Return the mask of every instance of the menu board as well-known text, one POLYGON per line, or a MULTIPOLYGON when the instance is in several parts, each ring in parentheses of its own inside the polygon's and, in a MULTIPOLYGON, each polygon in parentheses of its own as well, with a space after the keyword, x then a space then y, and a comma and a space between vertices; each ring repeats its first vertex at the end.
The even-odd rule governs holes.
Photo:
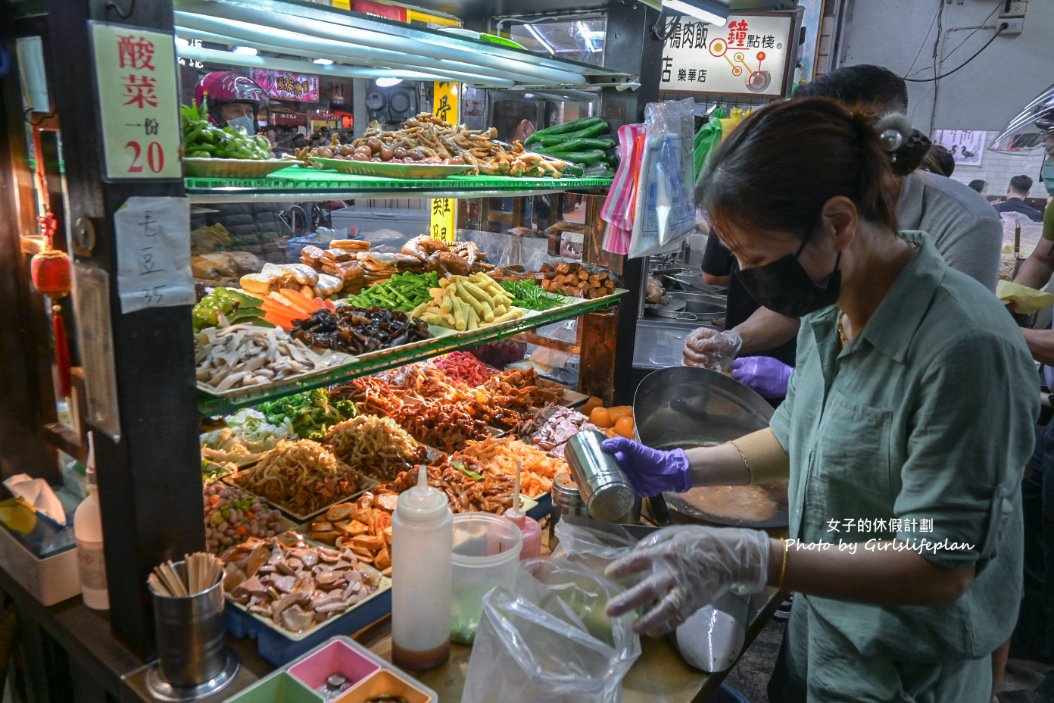
POLYGON ((786 96, 793 69, 792 59, 796 53, 796 43, 792 41, 797 17, 795 12, 782 13, 744 14, 731 15, 723 28, 686 17, 679 21, 667 19, 668 36, 664 48, 661 69, 660 91, 680 93, 703 93, 727 96, 776 97, 786 96))

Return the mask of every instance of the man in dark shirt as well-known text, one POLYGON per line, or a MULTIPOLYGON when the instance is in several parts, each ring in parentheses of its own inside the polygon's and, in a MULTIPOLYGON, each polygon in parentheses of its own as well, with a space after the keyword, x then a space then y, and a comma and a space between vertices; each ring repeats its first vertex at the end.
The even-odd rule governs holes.
POLYGON ((1025 215, 1034 222, 1043 222, 1043 212, 1028 205, 1024 201, 1029 195, 1033 181, 1028 175, 1019 175, 1011 178, 1006 201, 993 205, 998 213, 1019 213, 1025 215))
MULTIPOLYGON (((701 267, 707 284, 727 286, 728 290, 725 329, 732 329, 749 318, 760 306, 747 292, 734 274, 738 269, 738 263, 734 255, 722 244, 716 236, 710 235, 708 239, 701 267)), ((757 355, 774 357, 786 364, 795 365, 796 337, 793 337, 776 348, 756 351, 757 355)))

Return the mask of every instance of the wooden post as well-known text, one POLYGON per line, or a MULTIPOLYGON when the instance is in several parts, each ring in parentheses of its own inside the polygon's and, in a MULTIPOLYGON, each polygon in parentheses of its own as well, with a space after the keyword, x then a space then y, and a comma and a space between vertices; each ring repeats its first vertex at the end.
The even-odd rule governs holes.
MULTIPOLYGON (((50 0, 48 16, 49 63, 60 80, 50 86, 61 120, 70 209, 68 221, 91 225, 97 241, 89 256, 77 256, 78 265, 88 264, 109 274, 110 330, 98 329, 94 332, 111 336, 120 428, 116 438, 96 428, 95 441, 113 635, 144 657, 154 649, 151 604, 145 584, 147 573, 160 561, 205 548, 190 306, 151 308, 122 315, 116 289, 117 259, 114 232, 114 213, 130 196, 184 196, 182 180, 149 179, 132 182, 104 182, 101 155, 101 111, 108 107, 97 103, 89 19, 137 28, 173 32, 172 0, 132 1, 50 0)), ((90 320, 78 320, 78 325, 95 324, 90 320)))

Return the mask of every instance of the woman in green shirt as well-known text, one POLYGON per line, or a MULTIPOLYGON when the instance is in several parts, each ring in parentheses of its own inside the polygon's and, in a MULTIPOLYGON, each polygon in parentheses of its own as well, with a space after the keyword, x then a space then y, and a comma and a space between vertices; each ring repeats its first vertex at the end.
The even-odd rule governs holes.
POLYGON ((910 701, 980 703, 991 696, 991 653, 1009 639, 1021 593, 1021 474, 1032 448, 1038 403, 1030 354, 1012 320, 988 289, 946 265, 923 232, 899 232, 894 212, 897 188, 890 163, 911 140, 903 117, 874 121, 822 98, 766 106, 743 123, 715 155, 700 183, 699 204, 707 209, 721 239, 739 260, 741 281, 761 304, 790 316, 802 316, 796 366, 786 399, 765 430, 717 447, 661 452, 618 438, 605 443, 642 494, 707 485, 759 482, 789 476, 789 540, 772 539, 761 531, 685 526, 663 529, 609 569, 614 577, 641 576, 640 582, 608 604, 611 615, 645 607, 636 629, 651 636, 668 632, 725 591, 752 592, 771 586, 798 593, 769 693, 772 701, 910 701))

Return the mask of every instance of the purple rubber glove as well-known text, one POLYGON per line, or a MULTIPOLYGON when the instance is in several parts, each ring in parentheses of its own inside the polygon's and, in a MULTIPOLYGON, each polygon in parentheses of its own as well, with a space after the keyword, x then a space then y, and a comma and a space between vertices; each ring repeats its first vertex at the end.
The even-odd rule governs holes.
POLYGON ((602 450, 613 455, 632 484, 638 496, 645 497, 659 495, 664 491, 685 492, 691 488, 691 482, 688 459, 684 451, 680 449, 669 451, 657 450, 625 438, 618 437, 605 440, 602 444, 602 450))
POLYGON ((785 397, 794 367, 787 365, 775 358, 763 356, 736 358, 732 363, 732 375, 734 379, 754 390, 764 398, 777 399, 785 397))

